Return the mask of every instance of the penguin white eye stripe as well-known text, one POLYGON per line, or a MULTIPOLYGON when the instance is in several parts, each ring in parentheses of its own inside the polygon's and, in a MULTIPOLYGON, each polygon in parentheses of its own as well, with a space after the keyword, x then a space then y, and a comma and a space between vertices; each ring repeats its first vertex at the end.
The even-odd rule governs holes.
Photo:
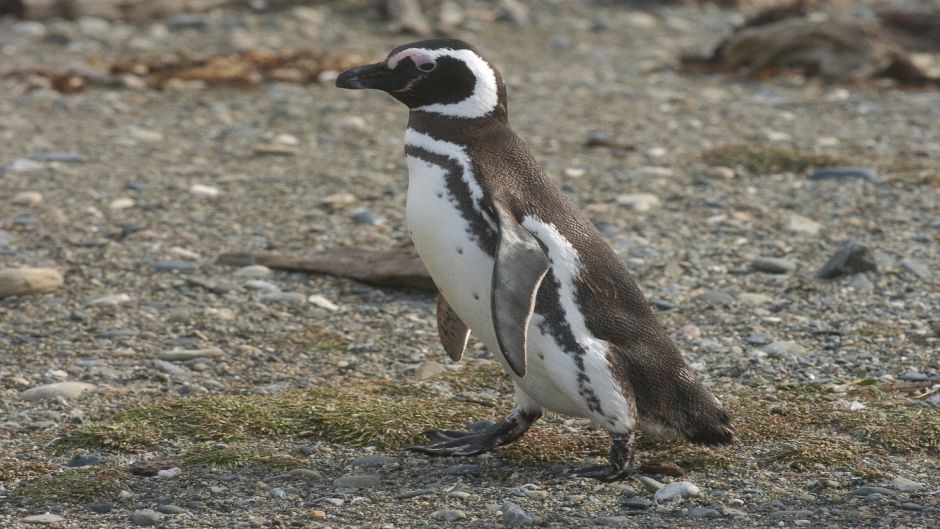
POLYGON ((388 68, 394 70, 403 59, 410 58, 417 67, 423 71, 431 71, 436 67, 435 58, 424 50, 411 48, 402 51, 388 58, 387 62, 388 68))

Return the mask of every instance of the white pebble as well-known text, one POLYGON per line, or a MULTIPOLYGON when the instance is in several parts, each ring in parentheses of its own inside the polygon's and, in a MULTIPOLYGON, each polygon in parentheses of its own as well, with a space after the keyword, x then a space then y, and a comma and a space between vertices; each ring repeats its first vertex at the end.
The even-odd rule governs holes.
POLYGON ((338 306, 323 296, 321 295, 316 294, 310 295, 307 299, 307 301, 319 307, 332 311, 336 311, 340 308, 338 306))
POLYGON ((174 478, 180 475, 182 471, 180 467, 174 467, 158 471, 157 476, 161 478, 167 479, 174 478))
POLYGON ((196 183, 192 185, 189 190, 189 192, 197 196, 209 198, 213 198, 217 197, 220 193, 219 189, 215 187, 196 183))

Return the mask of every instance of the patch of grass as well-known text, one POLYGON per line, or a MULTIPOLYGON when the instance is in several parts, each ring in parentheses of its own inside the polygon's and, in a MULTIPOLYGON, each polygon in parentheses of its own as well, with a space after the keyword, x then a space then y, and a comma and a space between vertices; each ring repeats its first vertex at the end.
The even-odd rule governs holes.
POLYGON ((10 456, 2 456, 0 459, 0 483, 9 483, 35 477, 49 472, 55 470, 58 466, 45 461, 29 460, 25 460, 10 456))
POLYGON ((68 469, 54 475, 47 474, 31 480, 13 490, 14 497, 30 505, 45 505, 55 503, 87 503, 114 499, 122 490, 129 475, 122 470, 104 467, 92 469, 68 469))
POLYGON ((756 174, 770 174, 784 172, 801 173, 811 168, 834 166, 854 165, 852 161, 842 157, 792 149, 776 147, 762 144, 750 145, 726 145, 703 151, 700 156, 705 163, 715 166, 739 167, 756 174))
POLYGON ((834 418, 837 424, 850 431, 858 438, 870 446, 881 448, 897 453, 911 453, 925 451, 940 453, 940 408, 885 399, 867 402, 867 408, 853 412, 843 411, 836 414, 834 418))
POLYGON ((303 459, 288 455, 269 451, 267 446, 247 443, 234 444, 212 443, 202 443, 190 446, 183 451, 182 461, 185 466, 204 466, 220 470, 228 470, 250 464, 259 466, 274 470, 282 470, 302 467, 303 459))
POLYGON ((300 330, 278 336, 272 339, 270 343, 278 350, 289 352, 326 353, 342 351, 349 345, 349 340, 341 334, 333 330, 320 325, 315 324, 307 326, 300 330))
POLYGON ((571 432, 561 427, 553 425, 542 425, 536 424, 518 441, 495 453, 500 459, 519 461, 532 461, 550 463, 569 463, 576 458, 588 456, 606 455, 610 448, 610 440, 606 433, 595 429, 589 429, 571 432))

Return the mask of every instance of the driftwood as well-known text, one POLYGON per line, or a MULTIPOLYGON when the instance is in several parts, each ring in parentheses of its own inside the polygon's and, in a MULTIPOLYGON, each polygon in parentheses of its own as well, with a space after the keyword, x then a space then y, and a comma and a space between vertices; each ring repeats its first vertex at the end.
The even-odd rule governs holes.
POLYGON ((373 285, 437 291, 426 268, 418 256, 413 246, 408 245, 388 250, 378 251, 350 248, 337 248, 309 256, 291 256, 274 253, 258 252, 242 252, 221 254, 216 261, 221 264, 237 266, 262 265, 275 269, 307 273, 324 274, 352 279, 373 285))

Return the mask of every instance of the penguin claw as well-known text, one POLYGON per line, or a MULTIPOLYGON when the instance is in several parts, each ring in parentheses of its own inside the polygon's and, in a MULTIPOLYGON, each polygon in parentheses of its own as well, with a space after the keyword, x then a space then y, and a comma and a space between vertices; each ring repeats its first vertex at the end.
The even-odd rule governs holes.
POLYGON ((501 444, 501 437, 483 433, 435 430, 425 433, 433 443, 426 445, 409 446, 408 450, 434 455, 471 456, 492 450, 501 444), (447 434, 458 434, 452 436, 447 434))
POLYGON ((617 468, 610 465, 594 465, 592 466, 582 467, 565 470, 564 474, 568 477, 573 478, 584 478, 595 479, 602 482, 612 482, 626 479, 636 474, 635 470, 631 468, 617 468))

